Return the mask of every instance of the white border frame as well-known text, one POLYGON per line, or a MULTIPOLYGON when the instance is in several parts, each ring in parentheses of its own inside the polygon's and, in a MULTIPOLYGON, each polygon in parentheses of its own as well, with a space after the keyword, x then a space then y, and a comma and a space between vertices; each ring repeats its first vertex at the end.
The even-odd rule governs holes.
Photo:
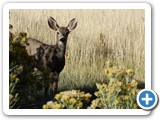
POLYGON ((151 89, 151 7, 149 4, 145 3, 6 3, 3 7, 3 112, 7 115, 147 115, 151 112, 149 111, 145 111, 141 109, 55 109, 57 110, 51 109, 9 109, 9 9, 61 9, 144 9, 145 11, 145 89, 151 89))

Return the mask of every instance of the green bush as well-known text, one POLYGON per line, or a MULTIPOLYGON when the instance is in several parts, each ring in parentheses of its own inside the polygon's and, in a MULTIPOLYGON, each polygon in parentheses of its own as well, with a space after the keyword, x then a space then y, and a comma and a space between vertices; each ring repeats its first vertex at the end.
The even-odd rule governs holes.
POLYGON ((23 32, 13 33, 12 31, 13 27, 14 26, 10 25, 9 38, 9 92, 10 96, 9 101, 9 108, 13 109, 18 108, 41 108, 38 106, 41 106, 43 99, 43 79, 40 71, 36 70, 37 69, 31 70, 30 70, 28 66, 31 62, 31 57, 27 55, 27 53, 25 47, 27 40, 27 33, 23 32), (24 66, 26 67, 24 70, 24 66))

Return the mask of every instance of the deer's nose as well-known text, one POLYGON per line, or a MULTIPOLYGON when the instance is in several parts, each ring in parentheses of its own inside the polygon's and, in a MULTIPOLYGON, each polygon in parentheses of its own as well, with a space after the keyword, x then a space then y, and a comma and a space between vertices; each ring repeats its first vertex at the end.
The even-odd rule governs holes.
POLYGON ((62 37, 61 36, 60 41, 65 41, 65 39, 66 38, 62 37))

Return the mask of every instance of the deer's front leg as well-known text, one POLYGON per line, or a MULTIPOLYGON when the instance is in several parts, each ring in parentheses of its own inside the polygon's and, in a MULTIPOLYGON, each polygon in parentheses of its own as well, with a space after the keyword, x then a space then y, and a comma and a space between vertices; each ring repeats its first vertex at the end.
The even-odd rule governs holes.
POLYGON ((48 95, 49 85, 49 78, 45 73, 44 76, 44 98, 46 99, 48 95))
POLYGON ((58 88, 59 75, 58 73, 54 73, 53 78, 53 90, 56 95, 58 88))
POLYGON ((49 88, 49 84, 47 83, 45 83, 44 88, 44 97, 47 98, 49 88))

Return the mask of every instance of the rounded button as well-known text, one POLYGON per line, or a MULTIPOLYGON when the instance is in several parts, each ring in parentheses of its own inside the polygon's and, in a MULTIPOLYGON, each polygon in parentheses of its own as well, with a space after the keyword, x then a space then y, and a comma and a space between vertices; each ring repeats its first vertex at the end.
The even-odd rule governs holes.
POLYGON ((149 110, 155 107, 157 103, 158 99, 157 94, 152 90, 150 90, 144 89, 140 91, 137 96, 137 102, 140 107, 145 110, 149 110))

